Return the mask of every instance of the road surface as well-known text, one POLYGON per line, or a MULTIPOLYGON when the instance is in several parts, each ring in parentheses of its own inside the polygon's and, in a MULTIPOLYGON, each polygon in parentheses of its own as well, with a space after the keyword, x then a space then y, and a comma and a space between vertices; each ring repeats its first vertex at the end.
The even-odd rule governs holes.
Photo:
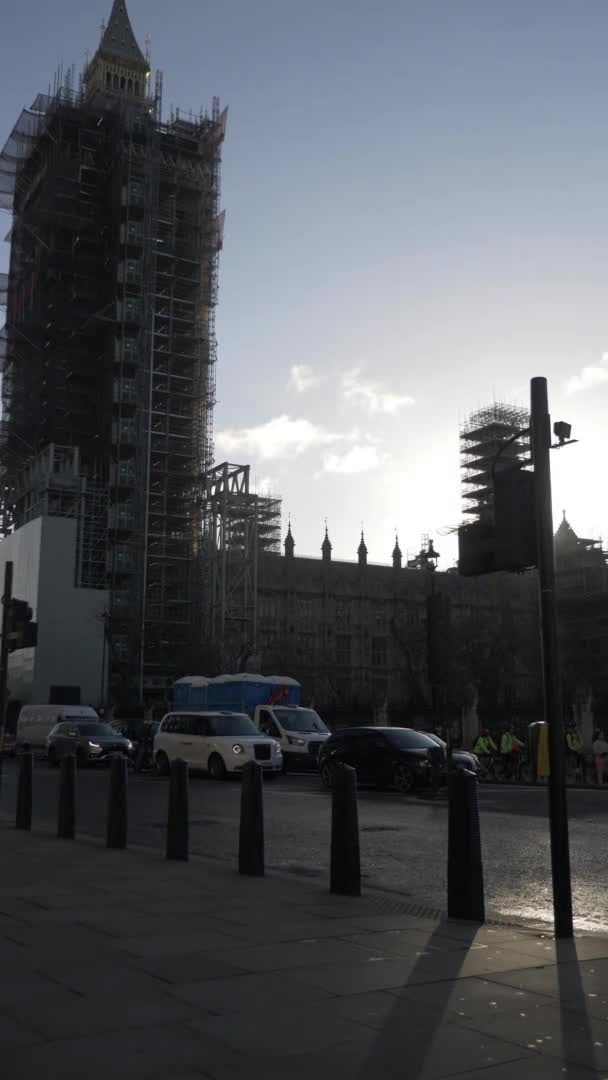
MULTIPOLYGON (((359 794, 362 869, 364 886, 387 890, 407 902, 445 910, 447 849, 447 808, 444 796, 436 800, 363 790, 359 794)), ((546 789, 503 786, 480 787, 481 822, 487 909, 500 917, 550 921, 552 917, 546 789)), ((268 867, 326 880, 328 876, 330 825, 330 799, 315 775, 297 775, 268 781, 265 786, 266 859, 268 867)), ((608 788, 604 790, 573 790, 569 791, 570 831, 576 924, 582 929, 608 931, 608 788)), ((190 781, 191 851, 235 862, 237 852, 240 788, 238 780, 220 784, 195 775, 190 781)), ((129 841, 163 849, 168 781, 145 774, 129 776, 129 841)), ((78 830, 92 835, 104 836, 108 770, 84 770, 78 774, 78 830)), ((34 824, 56 821, 58 773, 40 762, 34 771, 34 824)), ((12 761, 6 766, 0 804, 4 813, 14 814, 17 765, 12 761)))

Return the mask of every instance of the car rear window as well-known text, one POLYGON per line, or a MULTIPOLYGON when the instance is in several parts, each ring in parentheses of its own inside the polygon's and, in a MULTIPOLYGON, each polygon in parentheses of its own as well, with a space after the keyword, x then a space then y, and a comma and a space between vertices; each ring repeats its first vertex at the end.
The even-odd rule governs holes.
POLYGON ((427 735, 413 730, 396 728, 385 731, 385 736, 391 745, 399 749, 437 749, 437 743, 427 735))

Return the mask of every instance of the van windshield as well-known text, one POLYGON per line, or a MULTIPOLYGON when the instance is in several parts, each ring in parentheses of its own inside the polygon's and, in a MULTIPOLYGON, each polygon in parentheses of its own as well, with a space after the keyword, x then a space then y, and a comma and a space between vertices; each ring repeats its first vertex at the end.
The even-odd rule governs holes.
POLYGON ((259 734, 256 727, 250 718, 245 714, 233 713, 235 714, 227 714, 211 716, 208 719, 210 734, 220 736, 255 736, 259 734))
POLYGON ((283 728, 288 732, 305 733, 328 733, 329 729, 318 715, 314 709, 299 709, 284 707, 275 707, 274 711, 283 728))

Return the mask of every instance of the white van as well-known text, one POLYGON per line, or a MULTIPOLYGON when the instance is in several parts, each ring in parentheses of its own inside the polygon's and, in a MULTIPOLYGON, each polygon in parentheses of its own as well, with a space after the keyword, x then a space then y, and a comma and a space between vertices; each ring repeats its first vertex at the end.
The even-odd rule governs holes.
POLYGON ((330 736, 330 731, 316 711, 312 708, 292 705, 261 705, 256 707, 254 717, 255 722, 260 731, 278 740, 282 750, 285 767, 290 766, 305 768, 310 767, 316 768, 317 757, 321 746, 330 736))
POLYGON ((58 705, 26 705, 21 708, 17 724, 16 743, 17 753, 21 750, 46 751, 46 739, 50 732, 58 722, 73 720, 99 720, 98 714, 94 708, 87 706, 56 704, 58 705))
POLYGON ((228 774, 239 773, 249 761, 255 760, 262 766, 264 773, 275 774, 282 772, 283 760, 280 746, 277 740, 260 735, 252 720, 245 713, 202 711, 176 711, 165 716, 154 739, 154 758, 158 772, 162 775, 167 775, 172 760, 181 759, 193 768, 208 771, 213 778, 221 780, 228 774))

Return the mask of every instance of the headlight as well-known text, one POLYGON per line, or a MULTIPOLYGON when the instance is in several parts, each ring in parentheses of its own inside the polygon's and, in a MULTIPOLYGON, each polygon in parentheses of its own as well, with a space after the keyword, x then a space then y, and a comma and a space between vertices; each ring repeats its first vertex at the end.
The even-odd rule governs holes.
POLYGON ((281 753, 282 751, 281 743, 279 741, 275 740, 274 741, 274 746, 275 750, 277 753, 281 753))
POLYGON ((290 745, 305 746, 305 740, 298 737, 288 736, 288 741, 290 745))
POLYGON ((243 753, 243 749, 242 745, 238 744, 234 744, 232 748, 233 753, 238 754, 236 755, 243 753))
POLYGON ((133 743, 129 740, 127 740, 126 745, 126 749, 128 752, 132 751, 134 747, 133 743))
POLYGON ((101 746, 91 741, 89 741, 89 747, 92 749, 100 750, 101 746))

